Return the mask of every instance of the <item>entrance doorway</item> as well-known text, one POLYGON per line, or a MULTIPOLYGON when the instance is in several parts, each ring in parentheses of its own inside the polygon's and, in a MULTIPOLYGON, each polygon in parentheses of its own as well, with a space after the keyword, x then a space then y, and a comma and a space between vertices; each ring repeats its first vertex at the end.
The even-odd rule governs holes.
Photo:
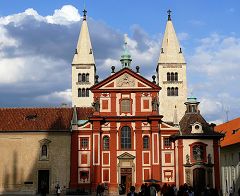
POLYGON ((49 170, 38 170, 38 193, 44 193, 42 192, 49 193, 49 170))
POLYGON ((122 194, 125 194, 129 192, 130 190, 131 185, 132 187, 132 168, 121 168, 121 186, 123 190, 122 189, 122 194))
POLYGON ((196 195, 200 195, 201 193, 202 192, 203 192, 206 186, 205 173, 205 169, 203 168, 197 168, 193 170, 193 184, 196 195))

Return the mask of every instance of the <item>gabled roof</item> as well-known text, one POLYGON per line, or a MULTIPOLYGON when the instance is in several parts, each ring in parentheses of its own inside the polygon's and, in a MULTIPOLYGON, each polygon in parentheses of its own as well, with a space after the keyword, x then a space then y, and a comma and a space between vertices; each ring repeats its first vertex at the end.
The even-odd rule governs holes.
MULTIPOLYGON (((73 108, 0 108, 0 132, 9 131, 63 131, 70 130, 71 126, 71 122, 73 114, 73 108)), ((78 119, 87 119, 93 112, 93 108, 77 108, 78 119)))
POLYGON ((225 133, 225 136, 223 140, 222 139, 220 144, 222 148, 223 147, 224 147, 236 144, 240 144, 240 117, 238 118, 237 118, 222 124, 216 126, 215 129, 216 131, 225 133))
POLYGON ((128 89, 132 91, 140 91, 138 90, 145 91, 159 91, 161 88, 159 86, 148 80, 139 74, 135 72, 128 68, 124 68, 109 77, 108 77, 99 83, 91 87, 91 90, 96 92, 97 91, 102 91, 106 90, 110 91, 112 90, 116 91, 116 90, 120 91, 124 90, 124 91, 128 89))

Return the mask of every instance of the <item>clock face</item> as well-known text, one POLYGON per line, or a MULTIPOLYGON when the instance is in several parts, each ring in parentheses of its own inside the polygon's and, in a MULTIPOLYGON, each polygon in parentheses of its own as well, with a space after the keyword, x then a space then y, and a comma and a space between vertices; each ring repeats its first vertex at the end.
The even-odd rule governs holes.
POLYGON ((193 156, 194 160, 198 161, 202 161, 203 159, 203 146, 199 145, 197 145, 193 147, 193 156))

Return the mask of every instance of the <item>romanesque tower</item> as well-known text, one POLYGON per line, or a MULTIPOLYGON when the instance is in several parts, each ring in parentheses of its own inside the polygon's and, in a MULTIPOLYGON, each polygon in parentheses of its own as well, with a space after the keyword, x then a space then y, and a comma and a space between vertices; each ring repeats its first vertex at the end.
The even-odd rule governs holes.
POLYGON ((96 70, 94 56, 89 33, 88 28, 86 16, 87 11, 84 8, 83 15, 83 20, 80 34, 72 63, 72 106, 76 105, 78 107, 90 107, 93 101, 93 96, 89 89, 92 85, 94 85, 95 78, 95 74, 96 70))
POLYGON ((160 54, 157 67, 157 77, 159 86, 163 88, 162 89, 159 95, 159 99, 160 105, 159 110, 161 115, 164 115, 163 120, 167 122, 172 122, 177 125, 185 113, 185 107, 184 103, 186 102, 187 98, 187 92, 186 69, 186 63, 180 46, 175 32, 171 18, 171 12, 169 9, 168 14, 168 19, 160 51, 160 54))

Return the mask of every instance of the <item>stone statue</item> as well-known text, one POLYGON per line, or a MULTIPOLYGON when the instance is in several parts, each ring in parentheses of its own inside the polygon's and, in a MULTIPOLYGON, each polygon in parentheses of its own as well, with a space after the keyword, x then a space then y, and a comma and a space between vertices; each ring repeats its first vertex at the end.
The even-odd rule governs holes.
POLYGON ((154 111, 158 111, 158 107, 159 105, 158 101, 156 97, 154 97, 152 101, 152 110, 154 111))
POLYGON ((188 154, 186 156, 186 164, 190 164, 190 158, 188 154))
POLYGON ((96 112, 100 112, 100 103, 98 97, 92 105, 94 108, 96 112))
POLYGON ((208 154, 208 164, 209 164, 213 163, 211 161, 212 157, 211 159, 211 154, 208 154))

